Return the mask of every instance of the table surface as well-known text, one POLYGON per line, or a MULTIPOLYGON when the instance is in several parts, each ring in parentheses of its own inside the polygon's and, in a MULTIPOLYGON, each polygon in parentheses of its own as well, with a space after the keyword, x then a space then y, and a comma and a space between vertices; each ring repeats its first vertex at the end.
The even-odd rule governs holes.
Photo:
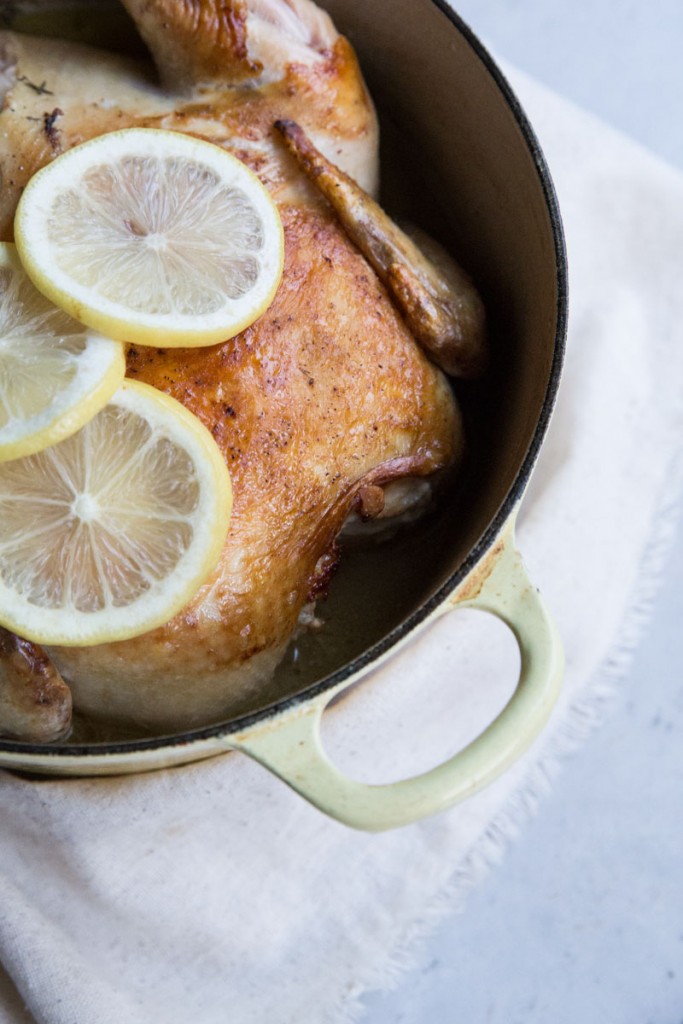
MULTIPOLYGON (((461 912, 446 918, 418 951, 415 968, 401 977, 394 991, 365 995, 363 1024, 670 1024, 683 1022, 683 685, 683 530, 679 527, 652 616, 608 719, 566 764, 536 816, 509 849, 502 863, 469 895, 461 912)), ((622 0, 454 0, 458 12, 492 51, 633 137, 683 171, 683 62, 680 58, 683 24, 682 0, 654 0, 648 5, 622 0)))

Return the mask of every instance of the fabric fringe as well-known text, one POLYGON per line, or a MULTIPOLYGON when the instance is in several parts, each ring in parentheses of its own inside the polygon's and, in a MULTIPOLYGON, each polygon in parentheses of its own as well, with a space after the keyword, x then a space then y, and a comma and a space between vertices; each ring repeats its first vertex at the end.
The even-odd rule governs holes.
POLYGON ((665 561, 676 537, 681 517, 681 492, 683 488, 683 453, 683 448, 672 460, 649 542, 641 558, 637 598, 625 614, 614 645, 585 688, 586 692, 569 707, 560 723, 548 738, 539 759, 527 772, 516 792, 487 828, 436 900, 409 929, 383 963, 375 966, 325 1024, 360 1024, 367 1011, 362 996, 373 991, 388 991, 398 988, 404 975, 417 967, 425 943, 441 921, 463 911, 468 893, 502 861, 508 848, 536 812, 566 760, 573 755, 603 721, 620 696, 619 685, 630 668, 645 629, 651 618, 655 600, 660 589, 665 561))

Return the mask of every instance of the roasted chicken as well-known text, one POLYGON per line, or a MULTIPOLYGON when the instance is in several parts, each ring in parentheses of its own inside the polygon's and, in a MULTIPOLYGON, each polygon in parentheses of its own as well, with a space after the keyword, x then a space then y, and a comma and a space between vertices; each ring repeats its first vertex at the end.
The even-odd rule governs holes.
MULTIPOLYGON (((23 185, 37 169, 67 148, 104 132, 131 126, 163 127, 196 135, 229 149, 257 173, 277 201, 286 234, 284 278, 272 305, 256 323, 234 339, 208 349, 151 349, 130 344, 127 373, 177 397, 210 428, 230 468, 234 492, 233 518, 219 566, 184 611, 162 627, 136 639, 88 648, 49 648, 52 667, 69 685, 75 706, 86 715, 160 731, 184 729, 219 720, 253 706, 284 653, 304 609, 325 592, 337 560, 336 538, 350 516, 358 521, 400 515, 424 497, 425 486, 456 464, 462 445, 460 417, 451 388, 435 361, 452 373, 475 374, 485 365, 481 302, 466 276, 453 265, 436 268, 373 202, 378 183, 376 116, 350 45, 310 0, 123 0, 155 60, 161 84, 146 64, 68 43, 0 33, 0 238, 11 241, 14 210, 23 185)), ((0 658, 16 692, 22 687, 0 647, 0 658)), ((3 726, 0 698, 0 731, 21 735, 21 728, 3 726)))

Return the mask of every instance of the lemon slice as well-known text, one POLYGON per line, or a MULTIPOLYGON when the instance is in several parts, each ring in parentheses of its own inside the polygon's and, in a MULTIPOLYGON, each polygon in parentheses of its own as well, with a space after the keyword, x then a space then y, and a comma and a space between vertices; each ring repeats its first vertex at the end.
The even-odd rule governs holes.
POLYGON ((282 274, 284 246, 282 226, 278 211, 264 186, 244 164, 214 144, 175 132, 156 129, 130 129, 99 136, 62 154, 31 178, 19 204, 15 220, 15 236, 21 259, 34 282, 43 293, 77 319, 112 338, 162 347, 210 345, 231 337, 255 321, 272 301, 282 274))
POLYGON ((230 480, 223 456, 205 426, 179 403, 148 385, 125 380, 108 404, 79 431, 55 446, 24 458, 0 464, 0 623, 22 636, 38 643, 83 646, 127 638, 147 631, 167 621, 186 604, 217 564, 227 531, 232 501, 230 480))
POLYGON ((37 291, 23 270, 14 245, 0 243, 0 462, 36 452, 65 438, 77 430, 104 406, 123 380, 125 372, 124 347, 119 343, 96 335, 56 307, 37 291))

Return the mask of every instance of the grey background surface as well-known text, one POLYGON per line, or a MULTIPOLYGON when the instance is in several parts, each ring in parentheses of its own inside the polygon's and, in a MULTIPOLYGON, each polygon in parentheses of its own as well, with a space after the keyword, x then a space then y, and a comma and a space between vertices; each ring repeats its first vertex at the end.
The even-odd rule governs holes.
MULTIPOLYGON (((566 764, 538 813, 496 868, 469 896, 461 913, 447 917, 419 950, 418 962, 390 993, 369 993, 365 998, 363 1024, 681 1024, 683 1018, 683 544, 680 526, 650 622, 607 721, 566 764)), ((459 0, 457 11, 491 50, 633 137, 683 171, 683 3, 679 0, 654 0, 649 5, 623 0, 459 0)))

